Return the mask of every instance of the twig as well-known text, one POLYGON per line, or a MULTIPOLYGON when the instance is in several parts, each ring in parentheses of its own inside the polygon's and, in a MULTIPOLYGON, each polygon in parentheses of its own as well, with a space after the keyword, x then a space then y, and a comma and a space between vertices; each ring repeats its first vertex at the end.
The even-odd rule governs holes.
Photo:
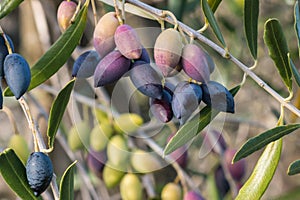
MULTIPOLYGON (((188 36, 192 36, 210 47, 225 58, 227 58, 233 62, 235 64, 250 77, 261 87, 277 100, 281 104, 292 112, 299 117, 300 117, 300 110, 295 107, 294 105, 287 101, 280 95, 274 90, 265 82, 253 72, 244 64, 236 58, 225 49, 221 47, 195 30, 191 28, 185 24, 179 21, 177 21, 178 25, 188 36)), ((169 23, 174 25, 176 22, 171 17, 163 15, 163 10, 158 9, 137 0, 126 0, 126 2, 136 6, 142 9, 147 12, 152 14, 156 16, 161 20, 163 20, 169 23)), ((132 14, 136 14, 129 10, 128 11, 128 12, 132 12, 132 14)))

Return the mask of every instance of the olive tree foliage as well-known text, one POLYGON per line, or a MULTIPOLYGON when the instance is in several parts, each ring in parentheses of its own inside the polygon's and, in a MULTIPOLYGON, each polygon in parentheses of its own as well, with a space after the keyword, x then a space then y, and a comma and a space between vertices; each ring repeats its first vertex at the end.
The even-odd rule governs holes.
MULTIPOLYGON (((62 145, 66 154, 73 162, 65 171, 58 183, 54 175, 50 185, 54 199, 74 199, 74 176, 81 176, 85 190, 81 192, 94 199, 106 198, 108 194, 107 189, 97 190, 86 169, 85 163, 74 150, 67 141, 65 132, 61 126, 65 112, 73 116, 73 125, 77 125, 81 122, 80 108, 85 113, 83 117, 88 117, 90 110, 96 110, 109 120, 115 117, 116 122, 121 113, 110 105, 114 101, 121 100, 113 96, 119 97, 117 88, 112 91, 105 87, 95 84, 96 98, 79 94, 74 91, 75 85, 80 79, 68 73, 69 80, 58 90, 45 84, 52 77, 57 74, 80 48, 78 46, 86 29, 90 13, 94 12, 94 21, 96 26, 97 20, 96 5, 100 5, 115 11, 120 24, 127 23, 126 17, 128 13, 155 23, 163 30, 171 26, 179 32, 185 44, 194 42, 204 46, 213 56, 217 56, 221 62, 232 64, 236 70, 241 71, 240 82, 229 79, 227 85, 231 87, 228 92, 234 99, 235 106, 241 103, 235 99, 244 88, 249 79, 258 87, 254 89, 264 91, 277 102, 279 112, 273 112, 278 119, 277 123, 243 142, 232 159, 232 163, 236 163, 261 150, 261 154, 250 174, 240 188, 236 188, 227 168, 225 173, 232 191, 230 197, 234 199, 260 199, 267 190, 280 162, 284 136, 295 133, 300 126, 299 122, 300 112, 296 103, 299 97, 294 95, 300 85, 300 75, 295 64, 299 60, 298 55, 290 51, 283 26, 278 18, 261 19, 260 14, 260 0, 244 0, 239 9, 242 9, 243 37, 246 41, 249 55, 246 64, 232 53, 227 40, 225 27, 220 25, 220 20, 217 16, 218 12, 228 2, 220 0, 209 0, 193 1, 192 5, 201 11, 203 18, 202 28, 196 30, 181 21, 184 13, 183 8, 189 3, 179 0, 168 0, 168 7, 164 9, 136 0, 100 0, 96 2, 92 0, 87 0, 78 4, 76 11, 72 17, 70 25, 64 30, 60 36, 30 68, 30 83, 25 96, 39 87, 55 96, 49 112, 40 112, 48 122, 46 132, 47 140, 46 145, 28 104, 33 98, 18 97, 18 101, 24 112, 24 117, 33 136, 34 151, 41 151, 51 155, 57 141, 62 145), (262 68, 259 58, 259 45, 266 49, 276 69, 277 76, 285 87, 284 92, 280 92, 265 81, 255 72, 257 68, 262 68), (82 104, 79 109, 76 104, 82 104), (292 117, 286 117, 288 112, 292 117), (258 41, 264 41, 260 45, 258 41), (261 22, 263 27, 259 28, 261 22)), ((207 192, 195 187, 188 171, 173 161, 170 155, 177 150, 192 142, 195 138, 199 137, 215 118, 219 116, 221 111, 206 103, 201 105, 188 119, 183 121, 173 120, 168 126, 173 127, 174 136, 163 145, 148 135, 143 123, 140 116, 131 116, 131 120, 139 123, 122 123, 124 118, 119 118, 119 125, 113 127, 115 132, 120 131, 120 127, 129 132, 135 132, 126 136, 130 143, 137 142, 132 138, 139 138, 142 143, 158 155, 161 162, 156 164, 157 160, 150 156, 140 162, 147 162, 152 159, 157 171, 168 164, 160 164, 164 162, 172 165, 178 175, 185 195, 190 188, 198 191, 208 198, 213 196, 207 192)), ((3 178, 15 194, 24 199, 42 199, 49 195, 49 190, 39 197, 35 196, 28 183, 26 176, 25 162, 17 156, 13 148, 7 148, 0 153, 0 171, 3 178)), ((5 17, 22 4, 23 0, 2 0, 0 4, 0 19, 5 17)), ((298 40, 298 47, 300 47, 299 1, 294 1, 294 38, 298 40)), ((293 176, 300 172, 300 160, 294 160, 288 167, 286 176, 293 176)), ((88 148, 93 142, 79 134, 80 144, 88 148)), ((1 87, 4 99, 14 95, 9 87, 1 87)), ((157 196, 149 188, 154 187, 143 182, 148 198, 157 196)), ((145 175, 155 168, 138 168, 133 162, 131 167, 142 170, 145 175)), ((106 136, 111 137, 111 127, 106 129, 106 136)), ((121 143, 126 151, 134 148, 117 141, 121 143)), ((121 185, 121 197, 126 192, 121 185)), ((1 35, 5 38, 5 30, 1 30, 1 35)), ((218 146, 218 139, 211 139, 218 146)), ((4 105, 3 111, 10 113, 4 105)), ((32 103, 38 108, 40 103, 32 103)), ((187 80, 198 85, 197 81, 187 80)), ((7 38, 4 43, 9 47, 7 38)), ((147 73, 144 79, 150 78, 147 73)), ((106 149, 112 149, 109 144, 106 149)), ((109 73, 118 73, 113 70, 109 73)), ((164 77, 163 82, 169 79, 164 77)), ((270 106, 265 102, 265 107, 270 106)), ((210 182, 208 177, 205 181, 210 182)), ((102 183, 101 187, 106 188, 102 183)))

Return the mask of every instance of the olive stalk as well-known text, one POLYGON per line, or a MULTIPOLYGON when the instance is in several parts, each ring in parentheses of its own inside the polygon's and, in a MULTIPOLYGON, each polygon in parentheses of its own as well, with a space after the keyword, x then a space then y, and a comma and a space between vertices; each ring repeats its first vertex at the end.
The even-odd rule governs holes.
MULTIPOLYGON (((138 7, 145 11, 147 13, 149 13, 159 18, 159 20, 163 20, 173 25, 177 23, 179 28, 183 30, 188 36, 193 37, 198 40, 211 47, 215 51, 221 55, 225 58, 230 60, 242 70, 246 74, 250 77, 262 88, 266 91, 272 96, 281 104, 292 112, 300 118, 300 110, 295 107, 290 101, 284 98, 279 94, 264 81, 257 75, 248 67, 243 63, 231 54, 230 54, 226 48, 225 49, 221 47, 197 31, 193 29, 185 24, 179 21, 175 22, 173 18, 164 14, 164 11, 153 7, 140 1, 136 0, 126 0, 126 3, 128 3, 138 7)), ((127 11, 135 15, 135 13, 130 10, 127 11)), ((105 0, 101 0, 99 1, 103 1, 105 0)), ((126 10, 126 5, 125 8, 126 10)))

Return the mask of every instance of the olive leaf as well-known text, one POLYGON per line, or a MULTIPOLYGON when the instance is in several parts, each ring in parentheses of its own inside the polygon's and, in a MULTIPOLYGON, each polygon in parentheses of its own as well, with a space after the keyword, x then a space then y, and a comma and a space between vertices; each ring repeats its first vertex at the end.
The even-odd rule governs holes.
POLYGON ((77 161, 74 161, 66 170, 64 173, 60 182, 60 199, 63 200, 70 199, 74 199, 74 172, 76 165, 77 161))
POLYGON ((206 18, 210 25, 213 31, 217 38, 221 43, 224 46, 222 47, 226 47, 226 44, 222 34, 216 20, 214 16, 214 14, 207 1, 208 0, 202 0, 202 8, 206 18))
POLYGON ((24 1, 22 0, 1 0, 0 3, 0 19, 2 19, 4 17, 16 8, 24 1))
MULTIPOLYGON (((178 148, 189 142, 215 118, 219 112, 219 111, 213 109, 209 106, 206 106, 195 116, 189 121, 182 126, 172 138, 168 143, 164 150, 164 155, 166 155, 174 151, 178 148)), ((237 93, 240 88, 240 84, 232 89, 230 91, 233 96, 237 93)))
POLYGON ((12 149, 9 148, 5 150, 0 154, 0 172, 5 181, 9 186, 21 199, 31 200, 42 199, 36 197, 30 187, 27 180, 26 174, 26 170, 22 162, 21 161, 12 149))
POLYGON ((248 156, 264 147, 268 144, 279 139, 286 135, 291 133, 299 128, 300 128, 300 124, 288 124, 290 125, 286 125, 278 126, 272 129, 266 131, 262 133, 257 136, 251 138, 245 142, 235 155, 233 159, 233 162, 237 162, 239 160, 248 156))
POLYGON ((295 161, 289 165, 288 170, 288 175, 292 176, 291 175, 299 174, 300 172, 300 160, 296 160, 298 161, 295 161))
POLYGON ((292 71, 289 63, 288 56, 288 48, 285 36, 284 35, 282 28, 279 21, 277 19, 273 18, 268 20, 265 24, 264 37, 265 44, 266 44, 269 50, 269 54, 270 56, 273 60, 276 66, 278 71, 289 91, 293 90, 292 89, 292 71))
POLYGON ((215 13, 215 12, 217 9, 222 0, 208 0, 208 2, 207 0, 208 4, 210 7, 213 13, 215 13))
POLYGON ((252 55, 255 60, 257 59, 257 44, 258 26, 259 6, 259 0, 245 0, 244 5, 244 25, 246 36, 248 46, 252 55))
POLYGON ((281 154, 282 146, 282 139, 278 140, 267 145, 267 146, 263 153, 260 157, 251 175, 240 190, 235 200, 257 200, 261 198, 268 186, 273 177, 279 162, 281 154))
POLYGON ((47 134, 48 138, 49 148, 52 148, 54 143, 55 137, 64 113, 70 98, 71 93, 73 89, 75 81, 75 79, 73 79, 67 83, 65 87, 61 90, 55 99, 51 107, 49 116, 47 134))
MULTIPOLYGON (((87 17, 88 6, 89 0, 85 3, 76 17, 75 21, 59 38, 41 58, 32 66, 31 71, 31 82, 28 91, 38 86, 47 80, 59 70, 69 58, 74 49, 75 49, 81 38, 86 25, 87 17)), ((11 96, 12 92, 8 88, 3 92, 7 96, 11 96)))

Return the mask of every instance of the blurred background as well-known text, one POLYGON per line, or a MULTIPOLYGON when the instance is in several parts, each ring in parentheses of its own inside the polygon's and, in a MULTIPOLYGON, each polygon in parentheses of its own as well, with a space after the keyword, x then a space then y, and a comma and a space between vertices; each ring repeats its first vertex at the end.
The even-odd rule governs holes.
MULTIPOLYGON (((215 171, 220 160, 217 154, 200 152, 204 133, 216 130, 220 132, 224 138, 228 147, 238 149, 247 139, 275 126, 280 108, 280 104, 248 77, 246 82, 235 98, 236 108, 236 114, 222 114, 200 134, 195 139, 189 149, 188 163, 186 171, 204 196, 208 198, 211 189, 207 182, 207 177, 215 171)), ((19 7, 7 16, 0 20, 0 24, 3 29, 14 41, 15 51, 23 55, 32 66, 58 38, 61 34, 56 19, 56 13, 60 0, 26 0, 19 7)), ((292 58, 298 69, 300 65, 296 34, 294 28, 294 0, 266 0, 260 2, 260 9, 258 33, 258 64, 254 72, 281 95, 287 97, 288 93, 272 61, 268 55, 268 51, 263 40, 264 23, 270 18, 278 18, 283 28, 292 58)), ((215 14, 230 52, 233 55, 249 67, 255 64, 247 47, 243 25, 243 0, 232 0, 221 3, 215 14)), ((300 199, 300 182, 299 175, 288 176, 286 172, 290 163, 300 158, 300 147, 299 130, 285 137, 280 162, 274 177, 262 199, 268 200, 291 199, 300 199)), ((196 30, 200 29, 204 24, 203 14, 199 0, 189 0, 185 1, 173 0, 147 0, 143 2, 160 9, 171 10, 179 20, 196 30), (183 4, 179 7, 172 6, 175 1, 183 4)), ((93 48, 92 40, 94 27, 94 21, 92 9, 90 7, 88 22, 83 36, 80 43, 64 67, 46 83, 56 88, 61 88, 71 77, 72 64, 82 51, 93 48)), ((199 42, 212 57, 216 65, 216 70, 211 79, 220 81, 228 88, 232 88, 241 82, 244 74, 238 67, 215 52, 209 47, 199 42)), ((47 121, 39 115, 41 109, 36 106, 41 106, 43 110, 49 113, 50 106, 55 96, 44 88, 40 87, 32 91, 26 97, 30 103, 35 118, 38 122, 41 132, 45 134, 47 127, 47 121), (37 105, 34 100, 38 101, 37 105)), ((21 108, 14 98, 5 97, 3 104, 11 109, 19 132, 25 136, 31 150, 33 150, 31 134, 21 108)), ((72 161, 68 158, 60 143, 56 143, 54 151, 50 155, 53 161, 58 179, 72 161)), ((0 149, 5 149, 14 132, 11 124, 5 112, 0 112, 0 149)), ((130 110, 141 115, 145 121, 149 121, 148 106, 148 99, 137 94, 131 105, 130 110)), ((154 174, 158 192, 168 182, 174 179, 176 175, 172 167, 168 166, 154 174)), ((153 27, 160 28, 159 23, 126 13, 126 22, 136 28, 153 27)), ((259 151, 246 158, 246 173, 242 181, 246 181, 252 171, 254 166, 262 151, 259 151)), ((74 91, 94 98, 93 90, 85 80, 78 80, 74 91)), ((0 176, 0 199, 17 199, 0 176)), ((98 19, 105 13, 114 9, 96 0, 97 15, 98 19)), ((293 103, 300 107, 300 92, 295 84, 293 103)), ((65 114, 63 124, 65 134, 72 125, 72 120, 65 114)), ((285 120, 290 123, 299 122, 298 118, 286 110, 285 120)), ((163 147, 163 141, 172 130, 168 130, 166 135, 161 134, 153 138, 163 147)), ((219 44, 209 27, 204 35, 219 44)), ((119 199, 118 190, 114 189, 108 191, 113 199, 119 199)), ((147 41, 148 33, 140 34, 141 41, 147 41)), ((228 190, 226 184, 219 180, 221 185, 219 190, 228 190)), ((76 199, 82 199, 78 188, 82 185, 79 180, 76 199)), ((230 192, 222 199, 232 199, 230 192)), ((112 92, 112 86, 106 88, 109 94, 112 92)), ((84 154, 79 156, 84 162, 84 154)), ((152 48, 148 48, 150 56, 152 48)), ((152 39, 156 37, 150 34, 152 39)))

